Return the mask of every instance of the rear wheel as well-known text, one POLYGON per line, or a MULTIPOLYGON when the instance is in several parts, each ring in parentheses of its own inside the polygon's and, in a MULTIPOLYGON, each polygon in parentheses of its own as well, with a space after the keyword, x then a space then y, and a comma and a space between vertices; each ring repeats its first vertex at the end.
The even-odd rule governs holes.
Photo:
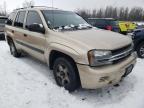
POLYGON ((63 87, 70 92, 71 92, 77 89, 80 85, 80 83, 77 70, 76 67, 75 67, 73 62, 69 59, 67 59, 62 57, 57 59, 56 60, 54 64, 53 70, 55 79, 57 84, 62 87, 63 87))
POLYGON ((143 42, 139 44, 137 48, 137 51, 138 57, 143 58, 144 58, 144 42, 143 42))
POLYGON ((10 47, 11 56, 12 55, 15 57, 20 57, 21 55, 21 53, 17 51, 17 50, 13 42, 11 41, 9 45, 10 47))

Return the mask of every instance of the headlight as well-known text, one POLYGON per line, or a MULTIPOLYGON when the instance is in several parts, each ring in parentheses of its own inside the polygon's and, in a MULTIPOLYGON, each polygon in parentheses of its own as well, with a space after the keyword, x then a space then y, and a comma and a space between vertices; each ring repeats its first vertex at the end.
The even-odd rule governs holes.
POLYGON ((94 67, 95 66, 100 66, 108 64, 112 64, 112 62, 108 61, 111 56, 112 56, 111 51, 97 50, 92 50, 88 52, 88 58, 90 66, 94 67))

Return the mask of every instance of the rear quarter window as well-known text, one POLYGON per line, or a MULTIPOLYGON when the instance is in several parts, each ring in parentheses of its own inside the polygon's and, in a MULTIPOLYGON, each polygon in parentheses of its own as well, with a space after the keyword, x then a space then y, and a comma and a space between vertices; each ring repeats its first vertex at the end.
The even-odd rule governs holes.
POLYGON ((13 12, 13 14, 12 12, 8 18, 7 22, 5 23, 8 25, 12 25, 16 14, 16 12, 13 12))

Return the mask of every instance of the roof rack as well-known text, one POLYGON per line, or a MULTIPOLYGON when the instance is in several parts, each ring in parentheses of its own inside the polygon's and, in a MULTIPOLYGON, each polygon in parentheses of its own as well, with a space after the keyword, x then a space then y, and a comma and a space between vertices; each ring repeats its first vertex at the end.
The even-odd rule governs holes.
POLYGON ((26 9, 24 8, 16 8, 18 9, 13 9, 15 10, 26 9))
POLYGON ((30 8, 40 8, 44 7, 45 8, 58 9, 58 8, 51 7, 43 6, 29 6, 31 7, 20 8, 14 9, 17 10, 30 8))

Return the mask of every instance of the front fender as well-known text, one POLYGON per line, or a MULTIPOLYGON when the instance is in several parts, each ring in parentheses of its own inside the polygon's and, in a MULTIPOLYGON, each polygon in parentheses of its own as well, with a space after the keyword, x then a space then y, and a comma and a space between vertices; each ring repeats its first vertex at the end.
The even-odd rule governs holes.
POLYGON ((79 54, 75 49, 74 49, 68 46, 62 44, 56 43, 50 43, 47 47, 46 51, 45 56, 47 60, 48 66, 49 64, 48 60, 49 62, 49 57, 52 50, 53 52, 53 50, 61 52, 71 57, 72 59, 73 57, 73 60, 77 63, 79 63, 81 58, 80 52, 79 54))

